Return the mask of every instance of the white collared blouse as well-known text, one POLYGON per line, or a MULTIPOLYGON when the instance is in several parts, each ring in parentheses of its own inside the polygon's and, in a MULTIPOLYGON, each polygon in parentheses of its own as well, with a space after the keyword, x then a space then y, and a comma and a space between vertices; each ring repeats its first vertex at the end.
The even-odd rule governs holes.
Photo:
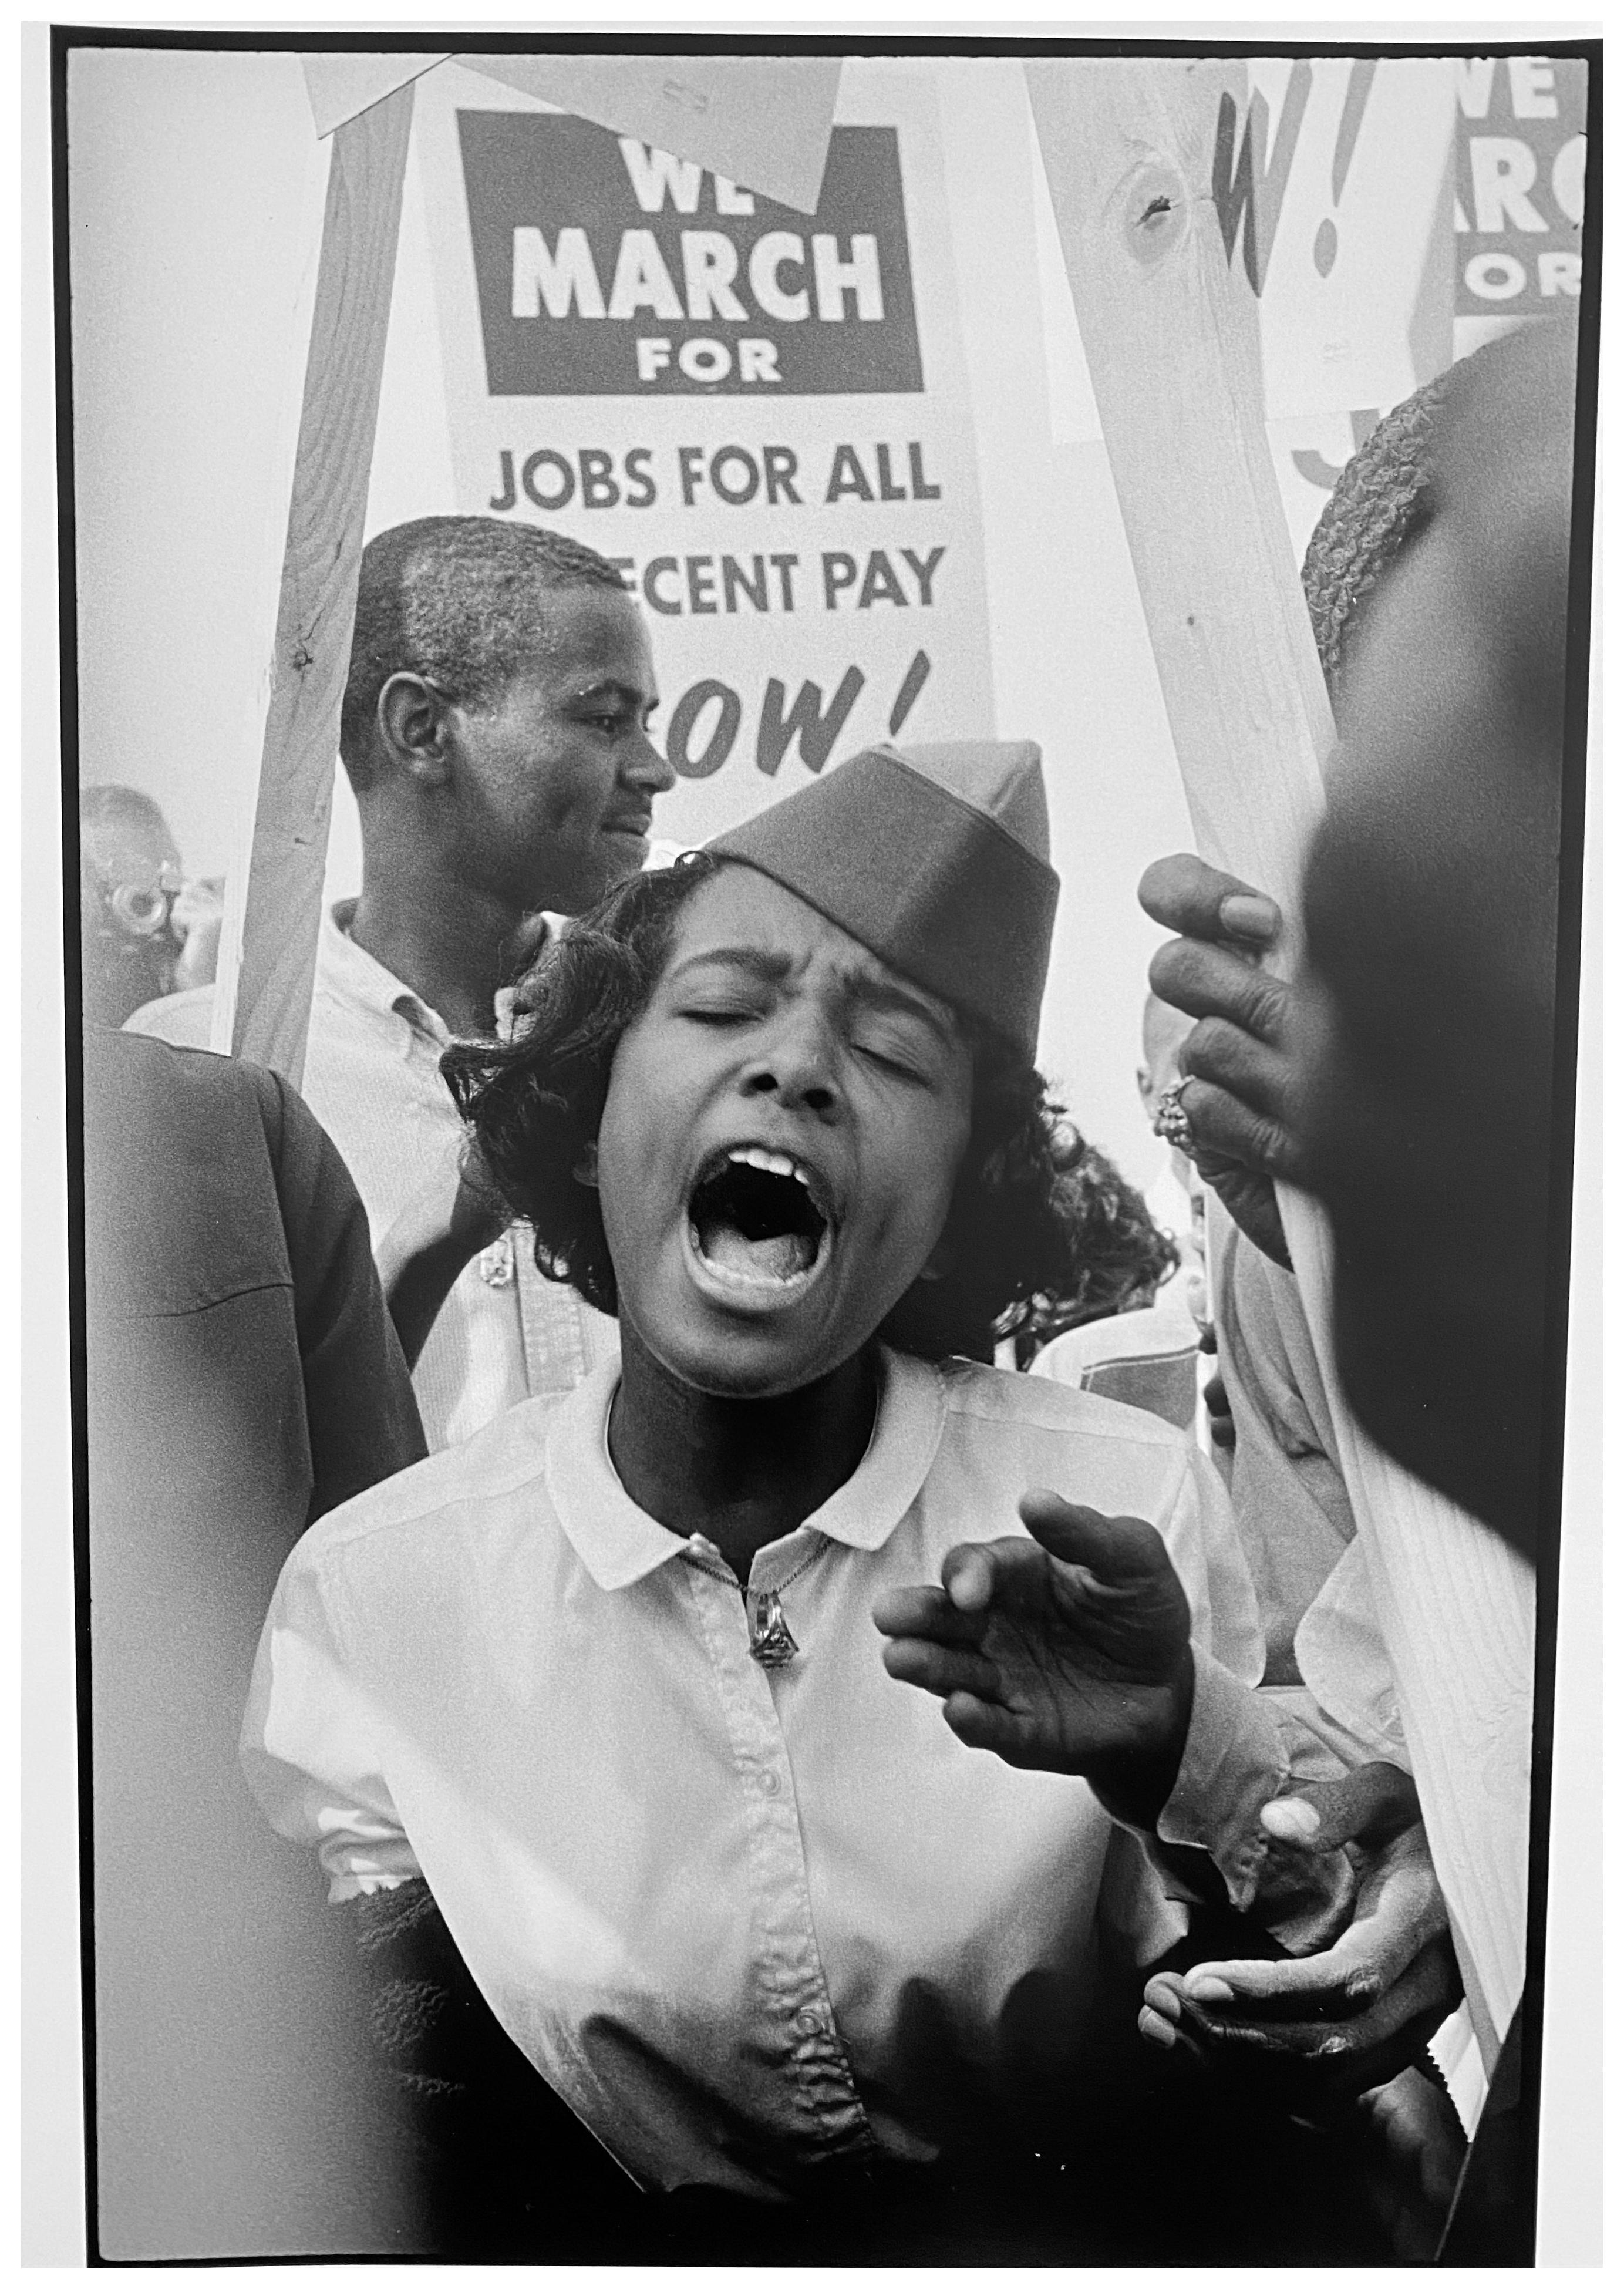
POLYGON ((680 1539, 635 1506, 615 1477, 605 1433, 618 1369, 609 1364, 566 1397, 521 1405, 458 1450, 434 1456, 319 1522, 289 1559, 263 1636, 243 1741, 247 1776, 278 1829, 317 1849, 335 1900, 423 1874, 481 1990, 516 2044, 641 2183, 778 2194, 822 2157, 872 2152, 928 2159, 971 2120, 1015 2119, 1087 2086, 1097 1924, 1111 1923, 1145 1962, 1177 1938, 1182 1921, 1138 1838, 1113 1825, 1084 1783, 1010 1767, 957 1743, 933 1699, 888 1677, 871 1609, 885 1587, 934 1579, 953 1543, 1020 1532, 1015 1502, 1031 1486, 1157 1524, 1185 1584, 1201 1649, 1190 1754, 1220 1860, 1285 1776, 1272 1734, 1259 1757, 1240 1755, 1230 1715, 1262 1671, 1262 1641, 1248 1577, 1217 1477, 1173 1430, 1145 1414, 1026 1376, 885 1354, 876 1430, 861 1467, 800 1528, 761 1551, 743 1586, 707 1542, 680 1539), (742 1590, 776 1591, 800 1654, 772 1670, 752 1660, 742 1590))

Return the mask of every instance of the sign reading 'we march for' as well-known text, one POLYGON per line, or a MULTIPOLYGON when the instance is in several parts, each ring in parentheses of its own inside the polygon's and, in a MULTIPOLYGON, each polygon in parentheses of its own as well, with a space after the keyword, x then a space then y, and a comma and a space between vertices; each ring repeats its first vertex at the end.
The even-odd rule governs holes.
POLYGON ((985 736, 993 729, 975 467, 929 84, 904 75, 845 94, 815 213, 801 213, 631 137, 539 107, 453 68, 421 86, 418 126, 435 263, 458 508, 547 523, 587 542, 617 562, 649 617, 664 703, 663 738, 681 783, 661 807, 666 833, 687 842, 705 839, 867 742, 985 736))
POLYGON ((835 127, 816 215, 804 217, 686 161, 572 117, 465 111, 458 124, 490 387, 497 395, 601 395, 711 389, 830 395, 922 390, 896 132, 893 127, 835 127))

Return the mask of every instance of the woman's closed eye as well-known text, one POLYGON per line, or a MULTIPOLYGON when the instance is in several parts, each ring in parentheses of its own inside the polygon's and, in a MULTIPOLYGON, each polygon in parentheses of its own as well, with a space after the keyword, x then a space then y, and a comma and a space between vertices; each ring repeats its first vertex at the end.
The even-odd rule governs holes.
POLYGON ((726 996, 707 996, 685 1001, 678 1008, 678 1016, 697 1024, 716 1026, 758 1021, 767 1014, 760 1003, 726 996))
POLYGON ((871 1026, 852 1036, 852 1047, 863 1059, 905 1080, 926 1087, 932 1079, 932 1063, 927 1052, 921 1046, 888 1029, 878 1029, 871 1026))

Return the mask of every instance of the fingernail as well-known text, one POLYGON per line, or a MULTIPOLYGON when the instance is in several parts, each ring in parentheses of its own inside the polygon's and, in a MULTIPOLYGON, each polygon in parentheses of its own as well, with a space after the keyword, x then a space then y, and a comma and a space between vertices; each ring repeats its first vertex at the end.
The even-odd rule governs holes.
POLYGON ((1320 1815, 1313 1806, 1302 1800, 1287 1798, 1272 1801, 1262 1807, 1260 1817, 1266 1833, 1280 1840, 1301 1844, 1310 1843, 1318 1835, 1322 1824, 1320 1815))
POLYGON ((1191 2000, 1202 2005, 1227 2006, 1234 2000, 1233 1990, 1224 1982, 1214 1976, 1201 1976, 1187 1982, 1186 1991, 1191 2000))
POLYGON ((1220 902, 1220 918, 1228 935, 1266 944, 1272 941, 1278 930, 1279 920, 1278 912, 1271 900, 1255 894, 1231 894, 1220 902))
POLYGON ((1139 2019, 1139 2029, 1143 2038, 1163 2047, 1173 2047, 1178 2040, 1174 2029, 1158 2014, 1147 2008, 1142 2011, 1139 2019))

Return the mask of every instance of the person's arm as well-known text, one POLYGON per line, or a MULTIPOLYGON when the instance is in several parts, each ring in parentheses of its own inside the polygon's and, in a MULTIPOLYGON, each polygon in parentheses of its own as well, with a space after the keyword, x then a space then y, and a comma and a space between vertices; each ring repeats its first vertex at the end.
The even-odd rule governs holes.
POLYGON ((179 993, 214 984, 224 912, 224 884, 221 880, 187 880, 171 908, 170 925, 179 948, 174 967, 173 990, 179 993))
POLYGON ((375 1700, 355 1680, 320 1551, 307 1536, 286 1563, 264 1628, 243 1727, 241 1761, 249 1786, 278 1832, 314 1850, 327 1878, 330 1903, 348 1921, 362 1967, 371 2046, 403 2111, 413 2192, 424 2209, 434 2253, 453 2259, 586 2262, 625 2246, 625 2208, 637 2189, 548 2086, 502 2026, 477 1987, 428 1886, 393 1799, 375 1700))
POLYGON ((426 1883, 419 1877, 394 1888, 359 1894, 341 1910, 350 1921, 369 1999, 369 2023, 375 2053, 394 2087, 415 2149, 414 2179, 426 2211, 434 2253, 461 2261, 601 2262, 625 2249, 640 2189, 547 2084, 501 2024, 471 1975, 426 1883))
POLYGON ((967 1747, 990 1750, 1014 1766, 1073 1775, 1087 1781, 1110 1811, 1131 1825, 1152 1825, 1178 1775, 1195 1689, 1189 1599, 1155 1526, 1131 1517, 1112 1518, 1049 1492, 1031 1492, 1018 1505, 1029 1536, 956 1546, 943 1562, 941 1584, 888 1591, 873 1609, 888 1672, 942 1699, 946 1724, 967 1747))
POLYGON ((310 1520, 423 1457, 426 1448, 405 1361, 386 1312, 372 1258, 366 1213, 338 1152, 301 1099, 280 1077, 266 1075, 277 1101, 267 1121, 278 1195, 293 1279, 296 1326, 302 1366, 313 1479, 310 1520))
POLYGON ((319 1527, 298 1543, 283 1567, 261 1632, 240 1735, 239 1759, 249 1789, 278 1833, 314 1851, 328 1879, 330 1902, 338 1905, 362 1894, 402 1886, 422 1873, 393 1799, 373 1699, 355 1682, 342 1633, 333 1619, 319 1527))
MULTIPOLYGON (((1265 1857, 1257 1840, 1260 1808, 1301 1779, 1341 1769, 1278 1700, 1242 1681, 1262 1675, 1262 1637, 1252 1586, 1222 1491, 1208 1464, 1183 1457, 1158 1524, 1103 1514, 1049 1493, 1030 1493, 1019 1505, 1029 1535, 955 1548, 943 1563, 942 1585, 890 1592, 874 1609, 889 1673, 943 1699, 946 1723, 968 1746, 990 1749, 1014 1764, 1073 1774, 1087 1781, 1114 1816, 1166 1846, 1169 1871, 1187 1870, 1190 1850, 1213 1862, 1236 1910, 1254 1910, 1265 1857)), ((1299 1919, 1303 1903, 1294 1899, 1281 1916, 1299 1919)))
MULTIPOLYGON (((1021 1504, 1032 1539, 959 1546, 943 1561, 942 1587, 893 1591, 875 1607, 889 1673, 943 1698, 946 1721, 960 1740, 1021 1765, 1086 1777, 1111 1814, 1140 1832, 1173 1888, 1212 1897, 1203 1868, 1220 1877, 1230 1902, 1273 1933, 1314 1936, 1298 1967, 1292 2027, 1344 2013, 1338 2048, 1287 2036, 1276 2047, 1318 2063, 1323 2079, 1360 2070, 1383 2080, 1395 2048, 1413 2053, 1455 1998, 1441 1898, 1417 1822, 1373 1839, 1334 1836, 1319 1851, 1281 1850, 1264 1810, 1284 1797, 1301 1798, 1326 1775, 1325 1745, 1274 1695, 1246 1686, 1190 1634, 1190 1607, 1161 1534, 1142 1520, 1111 1519, 1046 1494, 1021 1504)), ((1231 1990, 1234 2050, 1244 2051, 1264 1993, 1243 1979, 1231 1990)), ((1174 1990, 1190 2032, 1206 2004, 1174 1990)), ((1218 1583, 1213 1614, 1235 1604, 1234 1586, 1218 1583)))

